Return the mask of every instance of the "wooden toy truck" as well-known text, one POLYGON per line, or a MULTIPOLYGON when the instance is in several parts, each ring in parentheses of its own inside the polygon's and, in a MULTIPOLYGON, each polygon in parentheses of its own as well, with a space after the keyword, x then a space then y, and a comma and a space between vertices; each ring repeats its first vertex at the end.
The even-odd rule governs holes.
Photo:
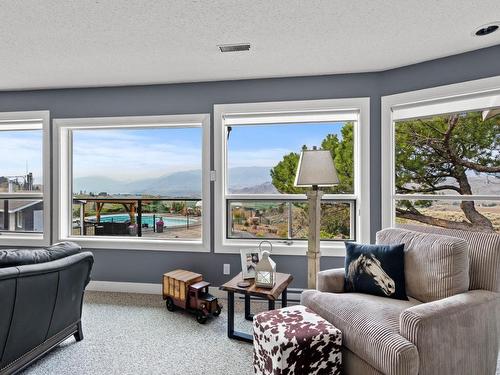
POLYGON ((208 292, 209 283, 204 281, 201 274, 196 273, 179 269, 163 274, 163 299, 166 300, 166 306, 169 311, 175 311, 176 307, 182 308, 195 314, 198 322, 202 324, 206 322, 209 316, 211 315, 216 317, 220 315, 222 307, 218 302, 217 298, 212 295, 208 292))

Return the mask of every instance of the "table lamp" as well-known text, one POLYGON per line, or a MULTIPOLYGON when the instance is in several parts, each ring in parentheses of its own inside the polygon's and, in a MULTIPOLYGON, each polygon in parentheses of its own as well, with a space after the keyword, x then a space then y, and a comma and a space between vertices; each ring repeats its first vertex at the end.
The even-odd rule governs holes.
POLYGON ((303 149, 301 153, 295 179, 294 186, 299 187, 313 187, 306 193, 308 200, 309 227, 307 256, 308 258, 308 288, 312 289, 316 289, 316 280, 317 274, 320 270, 320 229, 321 207, 321 199, 323 192, 319 190, 319 187, 332 186, 337 185, 339 181, 330 151, 326 150, 319 150, 315 147, 311 150, 303 149))

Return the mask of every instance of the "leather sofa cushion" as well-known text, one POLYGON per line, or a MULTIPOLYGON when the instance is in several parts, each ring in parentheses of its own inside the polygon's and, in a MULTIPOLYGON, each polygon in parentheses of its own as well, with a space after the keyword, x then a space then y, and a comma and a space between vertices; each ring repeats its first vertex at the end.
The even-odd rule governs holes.
POLYGON ((9 249, 0 250, 0 268, 12 267, 24 265, 49 262, 55 260, 79 253, 81 251, 81 247, 77 244, 73 242, 61 242, 46 248, 31 248, 9 249))
POLYGON ((423 302, 429 302, 466 292, 469 288, 469 268, 468 245, 466 241, 458 238, 434 234, 422 233, 396 228, 390 228, 377 232, 376 237, 377 244, 405 244, 404 252, 406 291, 407 295, 423 302))

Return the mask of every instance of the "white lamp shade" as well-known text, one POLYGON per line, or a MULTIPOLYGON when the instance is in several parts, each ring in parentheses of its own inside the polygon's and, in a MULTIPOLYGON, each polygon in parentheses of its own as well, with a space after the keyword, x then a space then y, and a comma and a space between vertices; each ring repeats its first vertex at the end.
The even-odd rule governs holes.
POLYGON ((326 150, 303 150, 301 153, 294 185, 297 187, 324 186, 333 186, 338 184, 339 180, 337 174, 330 151, 326 150))

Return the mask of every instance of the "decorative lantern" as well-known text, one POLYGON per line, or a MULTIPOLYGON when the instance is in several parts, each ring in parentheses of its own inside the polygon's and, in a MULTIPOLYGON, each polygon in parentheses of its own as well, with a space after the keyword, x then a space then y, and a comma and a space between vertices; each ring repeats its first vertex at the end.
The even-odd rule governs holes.
POLYGON ((259 262, 255 268, 255 286, 263 288, 267 288, 271 289, 274 287, 276 280, 276 263, 268 256, 270 255, 269 251, 263 251, 259 262))

